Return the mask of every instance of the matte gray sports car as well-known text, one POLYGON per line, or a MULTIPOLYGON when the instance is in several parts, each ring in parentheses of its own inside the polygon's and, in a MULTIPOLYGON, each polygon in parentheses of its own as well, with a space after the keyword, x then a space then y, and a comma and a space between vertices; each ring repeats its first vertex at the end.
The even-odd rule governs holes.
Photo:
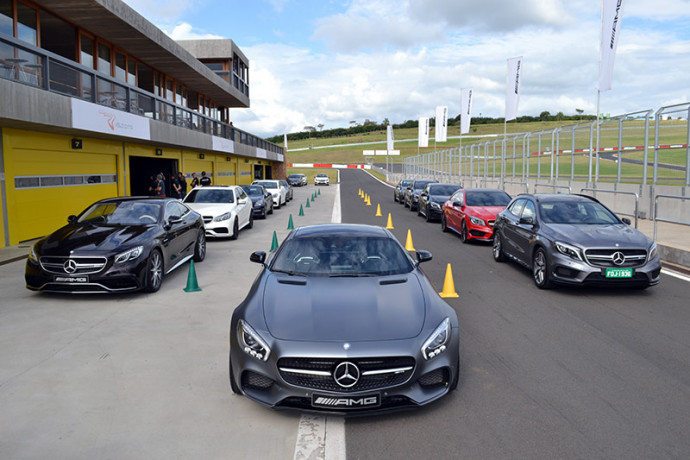
POLYGON ((459 365, 458 319, 454 310, 441 299, 418 265, 432 257, 428 251, 417 251, 417 261, 411 257, 389 231, 380 227, 347 224, 304 227, 293 231, 268 261, 264 252, 254 252, 249 259, 265 265, 245 300, 233 312, 230 328, 229 374, 232 390, 270 407, 342 413, 360 413, 420 406, 442 397, 457 386, 459 365))

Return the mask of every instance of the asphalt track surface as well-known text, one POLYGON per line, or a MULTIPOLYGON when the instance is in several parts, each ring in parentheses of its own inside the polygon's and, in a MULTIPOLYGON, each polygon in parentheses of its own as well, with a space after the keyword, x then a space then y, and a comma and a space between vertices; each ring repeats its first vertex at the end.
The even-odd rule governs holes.
POLYGON ((424 219, 393 201, 393 190, 362 171, 341 171, 342 222, 385 225, 389 211, 395 230, 391 230, 404 245, 409 228, 415 248, 432 251, 434 259, 421 266, 440 292, 447 264, 451 263, 458 299, 447 299, 460 318, 461 372, 458 390, 424 409, 372 417, 346 419, 347 458, 356 459, 395 458, 457 458, 480 459, 509 458, 597 458, 616 459, 689 458, 690 443, 690 283, 664 274, 660 285, 644 291, 616 289, 558 288, 548 291, 537 290, 528 271, 512 263, 495 263, 488 244, 462 244, 457 234, 441 232, 439 223, 426 223, 424 219), (366 206, 358 195, 360 188, 370 195, 372 206, 366 206), (380 204, 383 217, 375 217, 376 205, 380 204))

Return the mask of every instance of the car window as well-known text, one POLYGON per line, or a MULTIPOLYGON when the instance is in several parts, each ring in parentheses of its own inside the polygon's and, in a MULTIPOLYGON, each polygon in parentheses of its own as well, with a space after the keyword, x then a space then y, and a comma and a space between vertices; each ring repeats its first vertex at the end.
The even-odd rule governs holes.
POLYGON ((467 206, 505 206, 510 202, 511 198, 507 193, 500 191, 472 191, 467 193, 467 206))
POLYGON ((546 202, 540 204, 540 213, 544 222, 548 223, 565 224, 599 224, 610 225, 619 223, 618 218, 602 205, 595 202, 546 202))
POLYGON ((461 207, 464 203, 464 192, 462 191, 457 191, 456 193, 452 195, 451 200, 451 201, 455 202, 460 203, 461 207))
POLYGON ((509 206, 508 210, 514 215, 518 217, 520 216, 527 200, 525 199, 520 199, 513 202, 513 204, 509 206))
POLYGON ((450 195, 456 191, 460 187, 453 185, 431 185, 431 184, 427 186, 430 194, 435 195, 450 195))
POLYGON ((520 217, 523 218, 527 218, 529 217, 534 218, 536 214, 536 209, 534 203, 531 201, 527 200, 523 209, 522 213, 520 217))
POLYGON ((185 197, 184 202, 187 203, 234 203, 234 194, 232 189, 219 189, 199 188, 195 188, 185 197))
POLYGON ((103 224, 114 225, 131 225, 150 224, 159 221, 161 206, 157 203, 130 201, 124 201, 113 203, 97 203, 88 208, 77 221, 81 223, 87 221, 93 220, 103 224))
POLYGON ((366 237, 342 238, 320 237, 322 238, 296 238, 289 240, 283 244, 273 260, 270 269, 274 271, 307 276, 377 276, 407 273, 414 268, 400 245, 390 238, 366 237))

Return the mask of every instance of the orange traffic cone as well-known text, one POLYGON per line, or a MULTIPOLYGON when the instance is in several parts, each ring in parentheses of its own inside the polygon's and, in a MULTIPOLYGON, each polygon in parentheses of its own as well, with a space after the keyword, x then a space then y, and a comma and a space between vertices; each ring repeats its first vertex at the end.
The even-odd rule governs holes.
POLYGON ((394 229, 392 222, 391 215, 392 214, 388 213, 388 219, 387 224, 385 228, 388 229, 394 229))
POLYGON ((412 237, 411 236, 411 230, 408 229, 407 237, 406 242, 405 249, 408 251, 416 251, 416 250, 413 245, 412 237))
POLYGON ((451 265, 452 264, 448 263, 444 282, 443 291, 438 294, 443 298, 455 298, 460 297, 455 290, 453 278, 452 273, 451 265))
POLYGON ((378 217, 382 216, 380 206, 380 204, 377 204, 377 210, 375 216, 378 217))

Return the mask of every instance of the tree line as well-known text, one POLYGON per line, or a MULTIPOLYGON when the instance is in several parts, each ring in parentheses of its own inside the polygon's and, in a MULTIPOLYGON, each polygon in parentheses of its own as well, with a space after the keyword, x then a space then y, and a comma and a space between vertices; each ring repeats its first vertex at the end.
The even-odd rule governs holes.
MULTIPOLYGON (((388 118, 379 123, 366 119, 362 124, 351 122, 351 127, 345 128, 321 129, 317 130, 313 127, 307 126, 300 132, 287 134, 288 141, 292 141, 308 139, 321 138, 346 137, 378 131, 385 131, 389 125, 388 118)), ((539 116, 533 116, 525 115, 517 118, 517 123, 556 121, 575 121, 596 120, 596 115, 583 115, 581 110, 577 109, 578 115, 566 115, 561 112, 554 114, 544 110, 539 116)), ((495 124, 504 124, 504 117, 484 117, 480 116, 472 118, 472 125, 495 124)), ((418 128, 418 120, 408 120, 399 124, 392 124, 393 129, 418 128)), ((282 144, 284 135, 280 134, 266 139, 267 141, 278 144, 282 144)), ((460 123, 460 114, 453 118, 449 118, 448 123, 449 126, 458 126, 460 123)), ((434 127, 435 121, 435 117, 430 118, 430 126, 434 127)), ((319 125, 320 129, 324 125, 319 125)))

